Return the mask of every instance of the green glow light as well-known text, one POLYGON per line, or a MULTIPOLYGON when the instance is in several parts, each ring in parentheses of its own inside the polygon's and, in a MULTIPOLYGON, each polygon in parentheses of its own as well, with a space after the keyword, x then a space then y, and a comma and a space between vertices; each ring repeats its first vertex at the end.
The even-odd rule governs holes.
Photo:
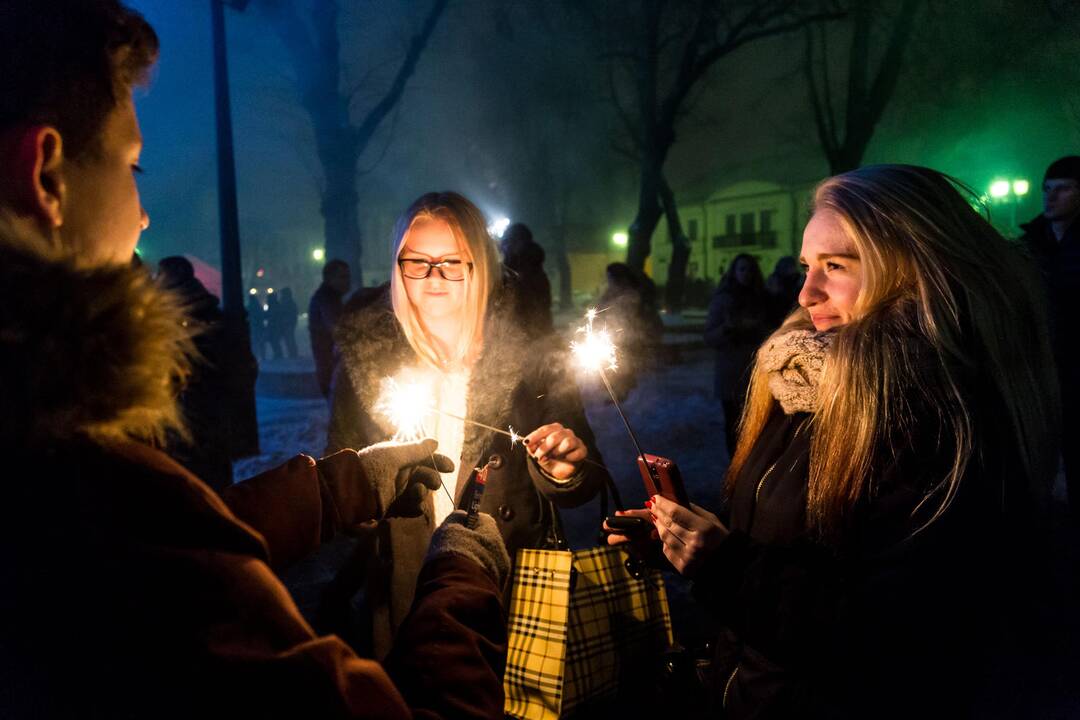
POLYGON ((1029 192, 1030 186, 1029 180, 1021 179, 1013 180, 1012 188, 1015 195, 1020 196, 1024 196, 1029 192))
POLYGON ((312 256, 313 260, 320 262, 324 260, 325 256, 325 251, 321 248, 317 248, 312 251, 312 256))
POLYGON ((620 247, 624 247, 628 245, 628 234, 624 232, 617 232, 612 235, 612 240, 613 244, 620 247))
POLYGON ((1000 199, 1005 197, 1009 194, 1010 188, 1010 183, 1006 180, 995 180, 990 187, 990 193, 991 197, 1000 199))

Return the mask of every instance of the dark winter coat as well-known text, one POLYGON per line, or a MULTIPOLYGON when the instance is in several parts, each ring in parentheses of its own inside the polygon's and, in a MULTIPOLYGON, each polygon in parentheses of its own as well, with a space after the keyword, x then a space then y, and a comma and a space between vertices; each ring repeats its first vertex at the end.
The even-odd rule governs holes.
POLYGON ((528 336, 535 338, 549 335, 554 331, 552 311, 552 296, 550 282, 544 269, 545 252, 541 246, 532 240, 515 249, 515 252, 504 259, 505 266, 516 275, 517 291, 514 295, 515 314, 528 336))
POLYGON ((1035 260, 1046 283, 1047 297, 1049 304, 1051 328, 1059 370, 1064 380, 1068 379, 1075 390, 1080 390, 1080 363, 1078 359, 1080 351, 1080 220, 1073 222, 1059 241, 1054 234, 1050 222, 1041 215, 1021 227, 1025 231, 1022 239, 1035 260))
POLYGON ((322 283, 311 298, 308 309, 308 323, 312 352, 315 364, 317 380, 323 395, 329 397, 332 376, 336 361, 333 336, 333 332, 343 308, 343 297, 327 284, 322 283))
POLYGON ((704 334, 706 344, 717 349, 714 380, 714 392, 717 397, 727 400, 740 402, 745 393, 749 368, 757 349, 772 330, 771 299, 765 291, 758 294, 739 288, 721 288, 716 289, 710 301, 704 334))
POLYGON ((505 642, 498 588, 479 566, 463 558, 444 556, 423 570, 416 606, 398 649, 385 666, 357 658, 339 638, 316 636, 270 568, 307 553, 336 531, 315 467, 304 457, 230 490, 243 522, 207 486, 156 449, 128 438, 156 436, 177 415, 172 378, 187 343, 178 306, 140 273, 126 268, 82 270, 15 249, 16 241, 0 235, 0 448, 5 499, 0 509, 0 711, 3 718, 387 717, 502 717, 500 668, 505 642))
MULTIPOLYGON (((548 422, 559 422, 575 431, 588 447, 589 459, 602 463, 572 375, 564 365, 566 358, 550 340, 530 341, 510 311, 512 306, 505 294, 494 302, 486 322, 484 349, 472 369, 467 392, 467 418, 498 428, 513 427, 524 434, 548 422)), ((542 546, 548 537, 552 521, 548 501, 562 507, 576 507, 596 496, 607 474, 595 465, 585 464, 580 474, 564 484, 551 481, 520 446, 512 448, 508 437, 466 423, 461 462, 458 466, 456 503, 468 497, 471 471, 495 455, 502 459, 501 466, 491 472, 480 509, 495 517, 512 559, 519 548, 542 546)), ((341 363, 335 375, 327 451, 363 446, 390 438, 396 430, 374 409, 384 378, 395 376, 403 366, 418 362, 393 313, 387 291, 379 302, 345 310, 336 334, 341 363)), ((380 557, 367 563, 367 584, 376 657, 384 651, 409 609, 417 571, 433 529, 434 505, 429 495, 420 517, 390 517, 379 526, 380 557)))
MULTIPOLYGON (((1033 653, 1025 655, 1009 639, 1007 618, 1022 615, 1027 594, 1039 596, 1039 554, 1031 551, 1036 535, 1027 512, 1004 513, 1001 498, 1014 499, 1022 470, 1003 432, 992 427, 997 413, 981 414, 979 448, 950 509, 924 531, 914 533, 930 518, 926 507, 916 510, 924 493, 944 476, 951 453, 928 413, 918 438, 883 454, 867 498, 860 503, 839 540, 826 543, 807 530, 806 510, 812 417, 804 413, 786 415, 777 407, 754 446, 730 498, 729 534, 695 577, 695 595, 721 625, 710 681, 715 709, 727 718, 918 717, 1024 716, 1013 705, 1023 687, 1013 684, 1030 666, 1033 653), (1001 703, 987 700, 987 690, 997 683, 1001 703)), ((1023 618, 1030 630, 1034 613, 1023 618)))
POLYGON ((222 430, 229 427, 228 404, 221 401, 227 394, 229 380, 224 365, 226 354, 223 317, 218 298, 209 292, 197 278, 193 277, 167 288, 181 297, 186 316, 185 321, 193 332, 198 359, 180 394, 180 403, 190 435, 190 440, 174 434, 166 441, 166 452, 192 473, 218 492, 233 482, 228 433, 222 430))

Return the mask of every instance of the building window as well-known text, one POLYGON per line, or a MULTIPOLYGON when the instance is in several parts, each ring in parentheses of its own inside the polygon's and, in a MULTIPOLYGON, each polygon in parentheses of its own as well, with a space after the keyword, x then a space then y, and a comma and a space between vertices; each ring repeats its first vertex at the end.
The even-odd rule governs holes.
POLYGON ((733 213, 726 216, 725 223, 725 234, 728 236, 734 236, 737 232, 736 217, 733 213))
POLYGON ((775 212, 774 210, 761 210, 759 218, 759 231, 762 233, 766 233, 772 230, 772 223, 775 212))
POLYGON ((697 219, 690 219, 688 222, 688 236, 691 241, 696 241, 698 237, 698 223, 697 219))

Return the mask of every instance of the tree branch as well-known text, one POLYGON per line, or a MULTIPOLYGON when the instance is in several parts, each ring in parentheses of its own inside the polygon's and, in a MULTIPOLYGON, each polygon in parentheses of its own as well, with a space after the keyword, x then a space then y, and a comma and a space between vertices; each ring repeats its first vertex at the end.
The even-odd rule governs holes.
POLYGON ((414 73, 421 54, 426 47, 441 15, 446 8, 448 0, 436 0, 426 18, 420 31, 411 40, 407 54, 391 86, 385 95, 368 113, 354 133, 359 145, 359 152, 362 153, 378 126, 402 96, 407 81, 414 73))

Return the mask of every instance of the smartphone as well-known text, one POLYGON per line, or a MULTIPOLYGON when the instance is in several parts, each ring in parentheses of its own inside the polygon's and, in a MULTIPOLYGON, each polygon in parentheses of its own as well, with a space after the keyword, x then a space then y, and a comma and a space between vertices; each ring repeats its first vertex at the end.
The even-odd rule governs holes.
POLYGON ((685 507, 690 507, 690 502, 684 487, 680 471, 674 462, 666 458, 649 454, 638 457, 638 465, 648 496, 660 495, 685 507))
POLYGON ((629 536, 649 530, 651 526, 647 521, 642 518, 627 516, 610 516, 604 519, 606 524, 612 530, 603 529, 607 534, 617 534, 629 536))

